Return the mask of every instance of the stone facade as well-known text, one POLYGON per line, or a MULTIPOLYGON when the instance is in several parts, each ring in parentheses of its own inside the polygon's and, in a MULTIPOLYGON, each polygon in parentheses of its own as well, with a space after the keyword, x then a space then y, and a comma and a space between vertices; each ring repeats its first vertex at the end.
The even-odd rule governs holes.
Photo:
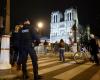
POLYGON ((66 9, 64 13, 64 17, 60 11, 56 11, 51 13, 51 19, 50 28, 51 26, 50 33, 50 41, 51 43, 55 43, 56 41, 59 42, 60 40, 61 39, 62 39, 67 43, 69 44, 70 42, 69 38, 71 38, 73 42, 73 40, 74 40, 72 28, 74 24, 75 24, 78 30, 78 23, 79 25, 78 20, 77 10, 72 8, 68 9, 66 9), (76 22, 76 24, 74 23, 76 22))

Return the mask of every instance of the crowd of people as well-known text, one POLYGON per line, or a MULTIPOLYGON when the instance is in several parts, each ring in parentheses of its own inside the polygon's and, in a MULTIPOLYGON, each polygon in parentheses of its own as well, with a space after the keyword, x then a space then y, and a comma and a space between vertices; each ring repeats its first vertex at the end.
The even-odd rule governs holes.
MULTIPOLYGON (((97 55, 100 54, 99 50, 100 51, 100 47, 98 43, 97 40, 93 34, 90 35, 90 39, 87 45, 83 43, 83 44, 80 44, 80 46, 78 50, 78 47, 76 47, 76 48, 74 47, 75 48, 75 51, 81 51, 84 47, 90 54, 91 57, 90 57, 90 61, 92 61, 93 63, 96 63, 96 65, 100 65, 100 60, 99 59, 100 59, 100 57, 97 55), (76 49, 77 49, 77 50, 76 49)), ((72 48, 73 47, 73 44, 69 45, 64 42, 64 40, 62 39, 60 40, 60 42, 56 42, 53 44, 53 50, 55 54, 59 53, 59 60, 65 62, 65 56, 64 56, 64 53, 66 50, 67 49, 67 51, 70 51, 73 52, 73 50, 72 49, 74 49, 72 48), (67 48, 66 48, 66 45, 67 45, 67 48)))
MULTIPOLYGON (((30 21, 29 19, 25 19, 25 20, 23 24, 24 25, 19 25, 15 26, 15 27, 14 31, 12 31, 10 42, 11 42, 10 45, 10 63, 12 66, 13 68, 17 63, 17 70, 22 70, 23 75, 23 79, 25 80, 29 78, 28 75, 27 67, 26 63, 27 63, 28 56, 29 54, 32 61, 33 70, 34 76, 34 80, 38 80, 42 78, 43 77, 39 75, 38 72, 38 64, 37 62, 38 60, 36 52, 34 48, 40 44, 40 40, 38 35, 35 29, 31 26, 30 21)), ((89 48, 88 49, 91 55, 92 62, 94 62, 98 65, 100 64, 97 54, 99 53, 98 50, 99 48, 94 35, 89 36, 91 37, 90 41, 89 42, 89 46, 88 44, 89 48)), ((66 44, 62 38, 59 43, 57 42, 56 41, 53 45, 53 50, 55 54, 59 53, 59 60, 63 62, 65 62, 65 58, 64 53, 66 50, 66 44)), ((47 50, 48 42, 45 40, 44 44, 43 42, 45 54, 47 53, 47 50)), ((67 44, 67 48, 68 52, 70 50, 68 45, 67 44)), ((82 46, 84 46, 83 44, 82 46)))

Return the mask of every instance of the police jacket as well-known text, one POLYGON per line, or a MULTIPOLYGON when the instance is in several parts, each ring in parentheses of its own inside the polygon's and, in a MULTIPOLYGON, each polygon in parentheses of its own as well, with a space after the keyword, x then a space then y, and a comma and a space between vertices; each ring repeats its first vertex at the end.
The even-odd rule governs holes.
POLYGON ((34 31, 34 28, 30 25, 24 25, 22 29, 20 31, 20 45, 23 46, 28 46, 26 47, 31 46, 33 45, 31 44, 35 41, 33 40, 39 40, 38 34, 37 36, 35 29, 34 31))

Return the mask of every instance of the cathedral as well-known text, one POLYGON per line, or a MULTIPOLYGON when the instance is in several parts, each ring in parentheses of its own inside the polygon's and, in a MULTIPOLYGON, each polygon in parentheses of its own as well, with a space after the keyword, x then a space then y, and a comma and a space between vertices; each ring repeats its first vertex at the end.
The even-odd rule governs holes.
MULTIPOLYGON (((66 42, 65 43, 71 44, 70 43, 70 38, 73 42, 74 40, 74 34, 72 28, 74 25, 75 25, 78 30, 78 23, 79 25, 78 21, 78 17, 77 10, 72 8, 68 8, 70 9, 66 9, 63 15, 60 11, 55 11, 51 13, 51 17, 50 30, 50 42, 52 43, 59 42, 61 38, 62 39, 66 42)), ((79 36, 76 36, 76 40, 78 37, 79 36)), ((78 31, 75 32, 78 34, 78 31)))

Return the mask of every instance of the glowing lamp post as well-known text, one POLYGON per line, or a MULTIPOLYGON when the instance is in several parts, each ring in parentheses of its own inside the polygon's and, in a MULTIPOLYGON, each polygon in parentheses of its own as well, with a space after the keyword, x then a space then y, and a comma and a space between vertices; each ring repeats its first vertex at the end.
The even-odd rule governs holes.
POLYGON ((37 23, 39 34, 40 32, 40 37, 42 33, 41 30, 42 29, 44 24, 42 23, 44 22, 39 22, 37 23))
POLYGON ((42 28, 43 27, 43 23, 42 22, 38 22, 37 26, 38 24, 38 28, 42 28))

